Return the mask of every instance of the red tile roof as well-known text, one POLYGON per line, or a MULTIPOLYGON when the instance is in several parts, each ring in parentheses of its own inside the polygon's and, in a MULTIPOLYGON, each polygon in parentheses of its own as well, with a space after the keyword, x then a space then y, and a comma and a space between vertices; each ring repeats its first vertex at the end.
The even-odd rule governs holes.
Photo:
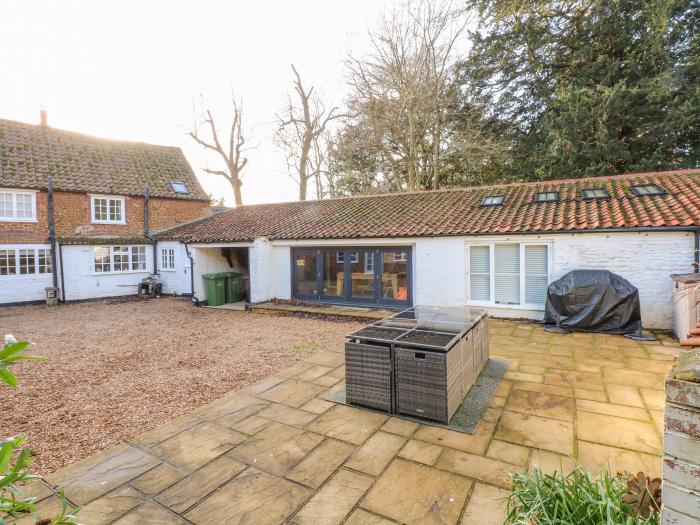
POLYGON ((177 239, 186 242, 248 242, 258 237, 267 237, 274 240, 374 238, 582 231, 635 228, 700 227, 700 169, 591 178, 488 186, 458 189, 361 196, 311 201, 242 206, 213 216, 176 227, 160 234, 160 239, 177 239), (656 184, 666 191, 665 195, 640 197, 631 194, 630 187, 638 184, 656 184), (586 200, 581 197, 581 189, 606 188, 612 198, 604 200, 586 200), (534 194, 543 191, 560 191, 560 202, 533 203, 534 194), (484 207, 480 205, 482 198, 490 195, 504 195, 504 205, 484 207))
POLYGON ((179 148, 133 142, 109 140, 40 125, 35 125, 0 119, 0 187, 38 189, 46 189, 48 177, 52 175, 54 188, 60 191, 88 192, 121 195, 143 195, 147 184, 151 196, 195 200, 209 200, 182 152, 179 148), (175 193, 170 185, 171 181, 184 182, 189 190, 187 194, 175 193))

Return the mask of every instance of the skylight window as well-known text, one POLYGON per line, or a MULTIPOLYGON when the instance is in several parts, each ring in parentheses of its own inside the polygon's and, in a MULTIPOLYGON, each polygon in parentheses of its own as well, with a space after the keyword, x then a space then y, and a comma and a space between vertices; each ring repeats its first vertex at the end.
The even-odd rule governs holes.
POLYGON ((540 192, 536 193, 534 198, 534 202, 538 203, 557 202, 560 200, 560 196, 559 192, 555 191, 551 191, 549 192, 540 192))
POLYGON ((587 189, 582 189, 582 198, 587 200, 602 199, 609 199, 610 195, 607 189, 603 188, 591 188, 587 189))
POLYGON ((499 206, 503 204, 504 200, 504 195, 494 195, 490 196, 484 196, 481 202, 481 206, 499 206))
POLYGON ((184 182, 176 181, 171 181, 170 184, 173 191, 177 193, 183 194, 187 194, 189 193, 187 187, 184 182))
POLYGON ((665 193, 658 185, 654 184, 643 184, 641 185, 636 185, 631 187, 631 191, 634 195, 639 196, 651 196, 664 195, 665 193))

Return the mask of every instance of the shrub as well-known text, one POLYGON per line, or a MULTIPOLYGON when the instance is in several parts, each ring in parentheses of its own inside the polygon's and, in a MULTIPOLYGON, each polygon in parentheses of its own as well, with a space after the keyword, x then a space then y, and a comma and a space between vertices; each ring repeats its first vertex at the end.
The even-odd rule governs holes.
MULTIPOLYGON (((595 479, 577 466, 569 475, 559 472, 549 475, 535 469, 532 473, 515 474, 511 479, 512 489, 508 499, 508 515, 506 524, 514 525, 657 525, 659 520, 656 507, 644 517, 634 505, 623 501, 628 490, 627 480, 620 475, 611 475, 607 470, 595 479)), ((649 501, 656 501, 653 496, 649 501)))
MULTIPOLYGON (((23 447, 26 439, 22 436, 0 440, 0 525, 5 525, 7 517, 21 516, 36 510, 34 499, 23 497, 21 485, 38 479, 40 476, 32 475, 28 470, 31 463, 31 449, 23 447)), ((11 336, 5 336, 4 345, 0 352, 0 383, 4 383, 13 388, 17 387, 17 378, 8 368, 20 361, 37 361, 46 359, 41 357, 23 355, 30 345, 27 341, 18 342, 11 336)), ((67 502, 62 492, 57 493, 62 502, 62 512, 57 516, 51 519, 38 520, 37 523, 43 525, 67 525, 75 523, 73 514, 69 514, 67 502)))

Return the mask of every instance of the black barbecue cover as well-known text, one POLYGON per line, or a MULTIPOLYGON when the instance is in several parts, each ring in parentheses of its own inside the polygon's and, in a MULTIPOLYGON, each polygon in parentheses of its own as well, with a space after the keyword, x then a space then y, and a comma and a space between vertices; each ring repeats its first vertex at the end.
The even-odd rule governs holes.
POLYGON ((544 325, 556 325, 558 315, 561 328, 568 330, 589 331, 613 334, 631 334, 641 329, 641 319, 638 289, 622 277, 606 270, 574 270, 549 285, 544 320, 544 325))

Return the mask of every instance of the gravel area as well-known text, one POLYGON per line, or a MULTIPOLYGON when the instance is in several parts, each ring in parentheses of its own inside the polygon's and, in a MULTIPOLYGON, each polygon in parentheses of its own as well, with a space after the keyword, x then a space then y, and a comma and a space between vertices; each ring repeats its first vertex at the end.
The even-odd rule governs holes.
POLYGON ((220 397, 232 390, 237 390, 306 358, 313 353, 342 344, 344 335, 362 325, 358 322, 246 313, 193 307, 184 299, 164 298, 150 301, 133 300, 89 302, 50 308, 43 306, 0 308, 0 334, 11 333, 19 339, 31 340, 36 344, 28 353, 48 357, 46 362, 23 363, 13 368, 21 382, 16 390, 0 386, 0 400, 3 410, 0 438, 19 434, 28 435, 30 445, 36 452, 33 470, 44 475, 139 434, 220 397))

